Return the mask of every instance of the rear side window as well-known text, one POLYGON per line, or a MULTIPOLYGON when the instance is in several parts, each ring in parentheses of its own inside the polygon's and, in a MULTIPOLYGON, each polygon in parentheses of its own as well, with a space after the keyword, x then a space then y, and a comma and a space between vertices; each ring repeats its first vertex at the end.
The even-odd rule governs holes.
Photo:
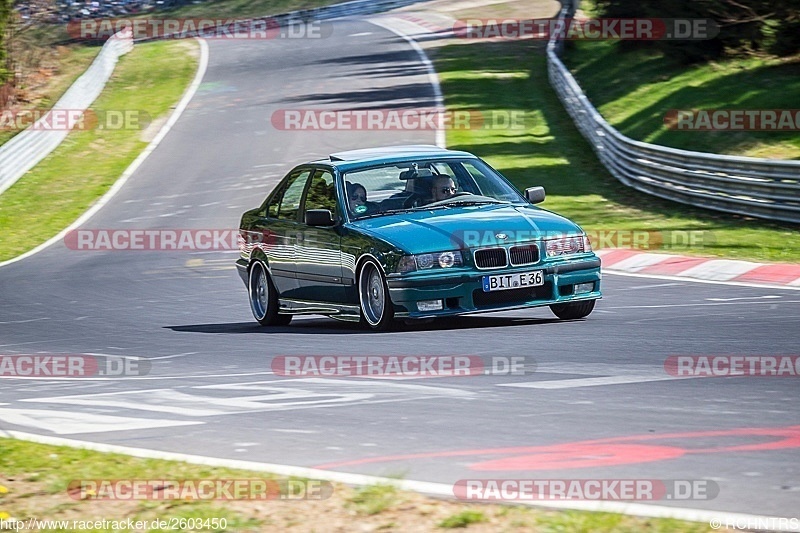
POLYGON ((271 201, 268 209, 269 217, 288 220, 296 220, 300 207, 300 202, 302 194, 311 171, 310 169, 304 169, 289 177, 282 188, 271 201))

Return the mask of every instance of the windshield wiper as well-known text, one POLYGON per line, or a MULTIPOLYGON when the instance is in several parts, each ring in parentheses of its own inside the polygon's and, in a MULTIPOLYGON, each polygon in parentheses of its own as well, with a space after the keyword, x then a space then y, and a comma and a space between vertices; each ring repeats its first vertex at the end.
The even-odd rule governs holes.
POLYGON ((455 205, 469 205, 492 204, 501 204, 508 203, 503 201, 493 200, 488 200, 483 199, 479 200, 459 200, 454 202, 450 202, 444 205, 450 206, 455 205))
POLYGON ((470 205, 493 204, 507 204, 510 202, 501 201, 496 199, 480 196, 482 197, 477 197, 458 199, 444 200, 435 203, 429 207, 433 208, 438 207, 446 207, 470 205))
POLYGON ((405 208, 403 209, 395 209, 366 214, 353 219, 354 221, 377 217, 381 216, 412 212, 416 208, 405 208))

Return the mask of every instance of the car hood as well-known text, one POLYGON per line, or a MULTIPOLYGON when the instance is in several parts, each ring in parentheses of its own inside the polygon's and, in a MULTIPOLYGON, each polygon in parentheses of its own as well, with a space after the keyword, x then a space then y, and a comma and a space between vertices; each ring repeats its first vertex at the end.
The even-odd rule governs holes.
POLYGON ((349 223, 352 228, 385 241, 409 253, 422 253, 537 240, 545 236, 580 233, 581 229, 576 224, 561 216, 530 205, 486 204, 482 205, 412 211, 358 220, 349 223), (506 239, 498 238, 497 234, 504 234, 506 239))

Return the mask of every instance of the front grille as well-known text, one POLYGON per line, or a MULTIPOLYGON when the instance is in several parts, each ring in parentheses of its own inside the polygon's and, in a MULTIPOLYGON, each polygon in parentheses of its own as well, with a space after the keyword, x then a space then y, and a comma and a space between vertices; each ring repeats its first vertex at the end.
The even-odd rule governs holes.
POLYGON ((499 306, 519 303, 523 303, 535 300, 545 300, 551 298, 551 293, 552 289, 551 284, 548 282, 542 286, 529 288, 508 290, 492 292, 485 292, 481 289, 477 289, 473 291, 473 303, 477 308, 486 307, 495 307, 499 306))
POLYGON ((474 251, 474 257, 476 266, 481 269, 501 268, 507 266, 507 258, 505 249, 501 248, 488 248, 474 251))
POLYGON ((531 264, 539 261, 539 252, 538 247, 534 244, 529 244, 531 245, 517 246, 510 248, 509 252, 511 264, 515 266, 531 264))

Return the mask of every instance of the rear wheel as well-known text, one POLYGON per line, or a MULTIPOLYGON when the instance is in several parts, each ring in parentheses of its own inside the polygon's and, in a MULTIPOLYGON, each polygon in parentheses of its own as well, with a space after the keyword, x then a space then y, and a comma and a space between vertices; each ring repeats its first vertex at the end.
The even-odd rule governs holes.
POLYGON ((394 309, 388 294, 388 289, 382 271, 374 261, 368 260, 363 265, 359 274, 359 298, 361 310, 361 322, 376 331, 385 331, 391 329, 393 323, 394 309))
POLYGON ((555 304, 550 306, 551 311, 560 319, 565 320, 571 320, 583 318, 589 315, 592 311, 595 305, 595 300, 586 300, 588 301, 583 301, 561 304, 555 304))
POLYGON ((267 326, 288 325, 292 319, 292 315, 278 313, 278 295, 276 290, 273 285, 265 266, 262 262, 258 261, 252 265, 249 276, 248 288, 251 310, 255 319, 262 325, 267 326))

